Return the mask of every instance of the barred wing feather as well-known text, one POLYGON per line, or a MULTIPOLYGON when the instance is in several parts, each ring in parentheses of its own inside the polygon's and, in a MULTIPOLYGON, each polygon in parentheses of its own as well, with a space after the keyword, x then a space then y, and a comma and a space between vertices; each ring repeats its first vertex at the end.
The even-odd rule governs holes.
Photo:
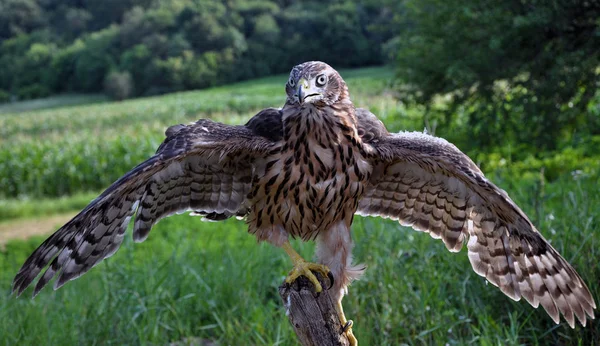
MULTIPOLYGON (((173 126, 166 131, 167 137, 155 155, 133 169, 114 183, 82 211, 41 244, 26 261, 13 281, 13 291, 20 295, 35 279, 43 269, 47 268, 35 286, 34 297, 56 275, 55 289, 80 276, 104 259, 115 253, 123 240, 130 219, 134 217, 133 236, 135 241, 145 241, 152 226, 161 219, 175 213, 193 211, 214 219, 222 219, 234 215, 244 215, 246 211, 246 200, 255 171, 260 165, 260 158, 272 149, 275 142, 257 134, 251 126, 230 126, 206 120, 201 120, 193 124, 173 126)), ((277 110, 268 109, 256 116, 263 117, 277 116, 277 110)))
POLYGON ((555 322, 559 323, 559 314, 563 315, 572 328, 576 317, 585 327, 586 315, 593 319, 596 305, 586 285, 570 264, 547 242, 517 205, 510 199, 507 193, 490 182, 473 162, 453 145, 442 139, 418 132, 404 132, 390 135, 372 114, 358 111, 359 127, 365 135, 365 145, 375 168, 370 183, 359 203, 357 214, 367 216, 377 216, 398 220, 401 224, 429 233, 432 237, 442 239, 449 251, 459 251, 466 241, 470 261, 475 272, 485 278, 514 300, 524 297, 534 308, 541 304, 555 322))

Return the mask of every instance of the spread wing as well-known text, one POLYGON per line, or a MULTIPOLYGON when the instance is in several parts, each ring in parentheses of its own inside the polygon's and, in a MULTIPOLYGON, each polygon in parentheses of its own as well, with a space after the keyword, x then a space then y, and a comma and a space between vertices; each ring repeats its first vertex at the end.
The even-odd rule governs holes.
POLYGON ((534 308, 541 304, 555 322, 559 323, 559 313, 563 314, 570 326, 574 328, 574 315, 585 327, 587 314, 593 320, 596 305, 586 285, 570 264, 546 241, 523 212, 510 198, 507 193, 490 182, 470 159, 449 142, 423 133, 411 132, 389 134, 383 125, 374 115, 364 110, 357 110, 358 128, 375 168, 370 183, 359 203, 357 214, 368 216, 379 216, 396 220, 402 224, 428 233, 435 238, 441 238, 450 251, 459 251, 467 239, 468 255, 474 271, 498 287, 507 295, 517 301, 523 296, 534 308))
POLYGON ((34 296, 56 275, 55 289, 87 272, 92 267, 118 250, 130 219, 134 216, 133 236, 135 241, 140 242, 146 239, 152 226, 161 219, 170 215, 191 210, 213 220, 220 220, 234 215, 245 216, 248 207, 246 197, 250 191, 255 170, 260 169, 261 158, 278 146, 276 140, 261 135, 265 122, 275 127, 281 117, 277 109, 266 109, 258 114, 245 126, 231 126, 203 119, 190 125, 177 125, 169 128, 166 132, 167 137, 153 156, 133 169, 114 183, 82 211, 41 244, 26 261, 14 279, 13 290, 20 294, 27 288, 43 269, 48 267, 37 283, 34 292, 34 296))

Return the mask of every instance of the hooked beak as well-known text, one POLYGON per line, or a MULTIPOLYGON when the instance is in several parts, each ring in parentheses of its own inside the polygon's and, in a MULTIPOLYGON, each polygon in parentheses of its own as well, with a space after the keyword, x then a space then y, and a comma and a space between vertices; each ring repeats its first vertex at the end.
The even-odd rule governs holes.
POLYGON ((296 93, 296 95, 300 103, 304 103, 304 100, 306 95, 306 91, 309 87, 309 83, 303 78, 301 78, 298 82, 296 93))
POLYGON ((296 93, 296 95, 300 104, 302 104, 309 98, 322 95, 320 93, 314 90, 310 87, 310 82, 303 78, 301 78, 298 82, 296 93))

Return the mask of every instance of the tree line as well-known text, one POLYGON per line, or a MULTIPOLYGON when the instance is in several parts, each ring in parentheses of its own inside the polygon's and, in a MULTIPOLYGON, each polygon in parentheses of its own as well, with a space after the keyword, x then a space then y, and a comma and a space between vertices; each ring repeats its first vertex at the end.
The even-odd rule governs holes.
MULTIPOLYGON (((394 89, 399 100, 410 106, 422 107, 425 123, 432 130, 439 129, 439 134, 461 134, 466 148, 507 147, 506 143, 515 143, 514 152, 588 145, 590 136, 600 136, 600 0, 426 0, 335 0, 331 1, 269 0, 0 0, 0 101, 34 98, 65 92, 106 92, 117 99, 206 87, 288 71, 294 64, 313 59, 326 61, 337 68, 392 63, 396 68, 394 89)), ((600 140, 593 140, 589 150, 598 152, 600 140)))
POLYGON ((390 21, 392 16, 374 3, 354 1, 234 0, 221 1, 203 0, 111 0, 98 1, 61 0, 0 0, 0 100, 36 98, 63 92, 99 92, 105 90, 117 98, 165 93, 179 90, 200 88, 287 71, 294 65, 305 60, 318 59, 339 67, 347 67, 380 64, 384 61, 383 44, 392 37, 391 30, 372 27, 372 23, 390 21))

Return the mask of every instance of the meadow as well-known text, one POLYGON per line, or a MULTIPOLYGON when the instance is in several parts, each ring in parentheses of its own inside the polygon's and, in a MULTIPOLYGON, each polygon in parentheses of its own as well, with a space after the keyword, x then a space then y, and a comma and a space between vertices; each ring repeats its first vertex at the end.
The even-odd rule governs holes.
MULTIPOLYGON (((0 344, 126 345, 294 345, 295 336, 285 314, 277 290, 292 265, 284 252, 267 244, 257 244, 255 238, 247 234, 243 222, 235 220, 207 224, 198 218, 178 214, 157 224, 146 242, 136 245, 128 236, 118 254, 56 292, 47 288, 34 299, 29 299, 30 289, 19 298, 10 295, 11 281, 26 257, 45 239, 41 236, 8 242, 0 256, 0 344)), ((204 90, 125 101, 0 113, 0 222, 7 223, 39 215, 51 215, 84 207, 102 189, 155 151, 164 138, 165 127, 206 117, 233 124, 243 123, 263 107, 283 105, 286 76, 282 75, 204 90)), ((457 254, 449 253, 441 242, 390 221, 357 217, 353 230, 355 260, 368 266, 365 277, 352 285, 343 305, 347 316, 355 321, 354 331, 362 345, 523 345, 594 345, 600 340, 600 324, 593 322, 570 329, 566 323, 555 325, 542 309, 534 309, 525 302, 514 302, 472 271, 465 250, 457 254)), ((498 153, 469 151, 488 176, 511 195, 553 245, 580 272, 597 301, 600 296, 599 236, 600 228, 599 157, 575 149, 575 154, 558 153, 546 159, 514 162, 498 153)), ((393 99, 389 79, 393 71, 384 67, 342 71, 356 105, 370 108, 393 130, 423 130, 422 109, 407 109, 393 99)), ((292 243, 306 258, 311 258, 315 245, 296 241, 292 243)))

